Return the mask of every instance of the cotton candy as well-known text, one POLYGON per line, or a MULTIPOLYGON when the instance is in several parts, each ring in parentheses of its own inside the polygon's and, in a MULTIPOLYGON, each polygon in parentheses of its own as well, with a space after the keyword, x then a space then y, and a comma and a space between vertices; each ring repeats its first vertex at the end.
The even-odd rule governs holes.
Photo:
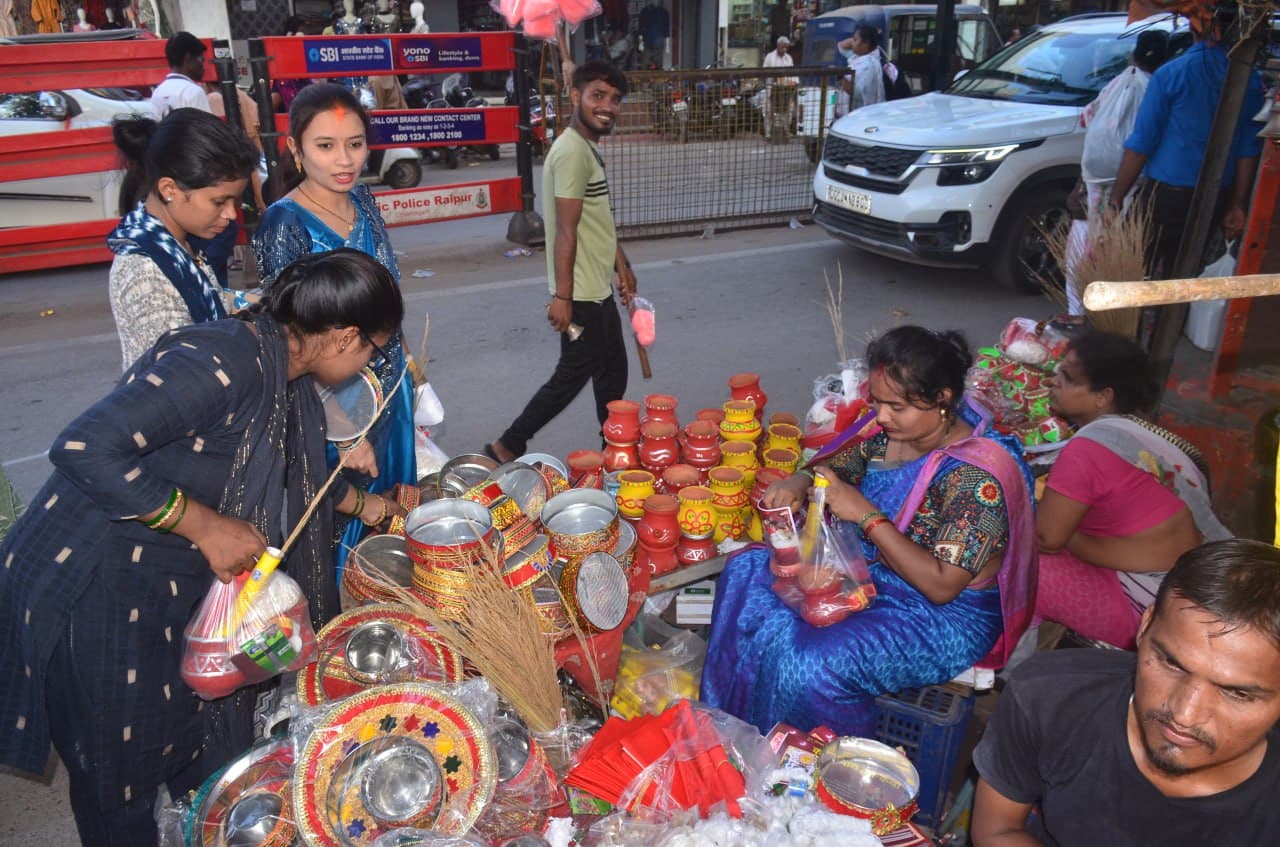
POLYGON ((656 336, 654 312, 647 309, 636 309, 631 316, 631 324, 638 344, 644 347, 652 346, 656 336))

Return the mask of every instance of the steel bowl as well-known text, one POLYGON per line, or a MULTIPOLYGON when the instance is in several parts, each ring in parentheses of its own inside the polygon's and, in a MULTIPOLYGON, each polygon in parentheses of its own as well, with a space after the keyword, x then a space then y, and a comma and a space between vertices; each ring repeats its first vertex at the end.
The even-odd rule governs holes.
POLYGON ((362 770, 360 786, 361 802, 370 815, 385 826, 419 825, 428 827, 434 823, 442 807, 445 795, 443 774, 438 764, 426 748, 409 738, 400 737, 386 740, 385 746, 370 757, 362 770))
POLYGON ((498 467, 499 463, 482 454, 467 453, 456 456, 452 458, 442 466, 439 472, 442 482, 448 485, 451 481, 461 484, 463 492, 484 481, 498 467))
POLYGON ((489 478, 497 483, 503 492, 515 502, 529 519, 534 521, 538 521, 549 496, 547 480, 537 470, 530 466, 519 462, 513 462, 501 466, 492 472, 489 478))
POLYGON ((352 676, 361 681, 372 683, 383 679, 398 667, 407 650, 407 646, 403 634, 391 623, 375 620, 361 624, 351 631, 344 648, 344 656, 348 669, 352 676))
POLYGON ((617 628, 625 618, 630 598, 630 587, 626 569, 612 555, 602 552, 594 552, 580 559, 566 563, 560 575, 560 588, 570 614, 577 618, 584 629, 594 632, 606 632, 617 628))
POLYGON ((488 536, 493 529, 492 516, 484 505, 466 500, 450 500, 433 501, 417 507, 405 517, 405 537, 420 545, 431 547, 453 547, 474 544, 488 536))
POLYGON ((499 783, 508 783, 520 776, 528 765, 532 754, 532 743, 527 729, 515 720, 500 718, 494 723, 489 731, 490 739, 493 746, 497 763, 498 779, 499 783))
POLYGON ((619 521, 616 501, 602 491, 593 489, 575 489, 555 496, 544 507, 542 513, 543 527, 550 537, 557 557, 566 559, 580 557, 592 552, 613 550, 618 541, 619 521))
POLYGON ((534 453, 527 453, 517 458, 516 462, 534 467, 541 465, 546 466, 556 471, 561 477, 568 478, 568 470, 564 463, 554 456, 544 453, 532 452, 534 453))
POLYGON ((254 790, 245 793, 231 806, 223 823, 221 842, 226 847, 259 847, 266 844, 274 844, 284 822, 284 798, 274 791, 254 790))
POLYGON ((413 565, 406 551, 405 539, 401 536, 387 534, 371 535, 359 542, 352 550, 348 558, 348 566, 354 564, 367 576, 376 575, 396 585, 407 587, 411 585, 413 565))

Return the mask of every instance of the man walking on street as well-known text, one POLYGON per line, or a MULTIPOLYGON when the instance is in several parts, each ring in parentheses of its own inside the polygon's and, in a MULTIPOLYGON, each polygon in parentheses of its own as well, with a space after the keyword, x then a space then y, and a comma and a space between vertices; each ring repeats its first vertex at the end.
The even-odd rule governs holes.
POLYGON ((618 291, 624 305, 629 304, 637 284, 627 259, 617 241, 603 160, 596 146, 599 139, 613 131, 626 89, 626 79, 614 65, 596 59, 579 66, 573 74, 571 90, 572 117, 570 127, 555 140, 542 169, 547 262, 551 301, 546 305, 548 321, 561 336, 560 356, 555 371, 499 439, 485 446, 486 455, 505 463, 523 454, 534 435, 568 406, 590 379, 601 425, 607 417, 607 403, 624 397, 627 380, 627 359, 619 313, 609 283, 616 267, 618 291))
MULTIPOLYGON (((1133 131, 1124 144, 1124 155, 1108 200, 1109 211, 1117 214, 1140 174, 1147 178, 1137 195, 1150 209, 1152 230, 1147 260, 1154 279, 1170 278, 1190 209, 1190 202, 1207 149, 1211 127, 1228 68, 1227 48, 1210 32, 1204 32, 1190 49, 1153 72, 1137 114, 1133 131)), ((1214 210, 1214 220, 1229 240, 1239 236, 1245 223, 1245 215, 1262 145, 1252 118, 1263 107, 1263 86, 1258 72, 1252 70, 1223 171, 1221 188, 1214 210)), ((1214 17, 1213 27, 1226 28, 1221 11, 1214 17)))

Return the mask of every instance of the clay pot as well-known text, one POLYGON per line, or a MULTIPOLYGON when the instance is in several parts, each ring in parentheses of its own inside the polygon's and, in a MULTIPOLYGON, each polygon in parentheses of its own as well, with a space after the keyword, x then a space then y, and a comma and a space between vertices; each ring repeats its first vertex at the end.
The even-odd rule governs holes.
POLYGON ((680 491, 689 486, 697 486, 701 481, 701 475, 698 469, 690 465, 677 463, 665 469, 662 473, 660 481, 665 493, 678 496, 680 491))
POLYGON ((794 426, 798 428, 802 425, 799 417, 791 413, 785 412, 778 412, 770 415, 769 423, 771 426, 777 424, 786 424, 794 426))
POLYGON ((754 443, 743 441, 732 441, 724 444, 722 448, 722 455, 721 466, 738 468, 743 474, 744 487, 749 490, 754 484, 756 472, 760 466, 757 458, 754 443))
POLYGON ((674 396, 667 394, 651 394, 644 398, 645 418, 646 422, 666 422, 678 429, 679 425, 676 415, 676 410, 678 406, 678 401, 674 396))
POLYGON ((579 450, 570 453, 567 457, 567 463, 570 476, 570 484, 575 487, 589 487, 598 489, 602 487, 604 456, 600 451, 590 450, 579 450))
POLYGON ((717 543, 729 538, 738 539, 745 535, 748 527, 749 517, 746 513, 749 507, 742 474, 738 468, 720 466, 709 471, 709 482, 712 493, 712 502, 715 512, 715 527, 713 536, 717 543))
POLYGON ((679 502, 671 495, 655 494, 647 498, 644 504, 642 517, 637 525, 637 566, 648 567, 652 575, 661 575, 675 570, 678 565, 675 550, 680 538, 678 519, 679 502))
POLYGON ((690 538, 683 535, 676 549, 677 560, 681 566, 687 566, 697 564, 715 557, 718 553, 716 542, 710 537, 699 539, 690 538))
POLYGON ((680 508, 678 514, 678 521, 681 534, 690 539, 705 539, 711 537, 715 529, 715 518, 712 501, 713 493, 709 488, 698 486, 689 486, 681 490, 679 497, 680 508))
POLYGON ((724 418, 724 411, 719 408, 706 408, 698 411, 695 415, 695 420, 709 421, 715 424, 717 428, 724 418))
POLYGON ((639 448, 640 464, 657 477, 668 467, 679 461, 679 448, 676 438, 677 428, 674 424, 664 421, 654 421, 650 420, 641 425, 642 438, 639 448))
POLYGON ((763 455, 765 468, 783 470, 787 476, 794 473, 799 463, 800 455, 798 451, 790 448, 775 448, 765 450, 763 455))
POLYGON ((768 398, 761 388, 759 374, 744 372, 732 375, 728 380, 731 396, 734 400, 752 401, 755 405, 754 416, 758 422, 762 419, 766 403, 768 398))
POLYGON ((771 423, 767 429, 766 449, 791 449, 799 453, 802 434, 800 427, 785 423, 771 423))
POLYGON ((707 471, 720 464, 722 457, 718 425, 708 421, 695 420, 685 428, 682 446, 684 462, 698 469, 704 482, 707 471))
POLYGON ((769 487, 775 483, 787 478, 787 474, 776 468, 765 467, 757 470, 754 484, 748 493, 749 501, 754 508, 760 509, 762 499, 769 487))
POLYGON ((746 441, 754 444, 759 438, 762 432, 762 428, 759 421, 755 417, 755 407, 752 401, 746 400, 730 400, 723 405, 725 416, 719 427, 722 439, 726 441, 746 441))
POLYGON ((647 470, 631 469, 619 474, 620 487, 616 498, 619 512, 622 516, 632 520, 637 520, 643 516, 644 502, 655 493, 655 476, 647 470))
POLYGON ((638 444, 634 443, 622 444, 606 441, 606 445, 603 451, 603 465, 606 472, 625 470, 638 467, 640 463, 639 459, 638 444))
POLYGON ((640 404, 630 400, 618 400, 607 403, 608 415, 602 429, 605 440, 619 445, 626 444, 634 444, 640 440, 640 404))

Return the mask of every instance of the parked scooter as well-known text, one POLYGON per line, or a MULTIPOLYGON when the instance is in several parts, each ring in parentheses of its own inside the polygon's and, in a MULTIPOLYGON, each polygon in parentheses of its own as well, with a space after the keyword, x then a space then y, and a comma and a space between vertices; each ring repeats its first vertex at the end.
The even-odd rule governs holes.
MULTIPOLYGON (((363 183, 383 184, 393 189, 402 189, 415 187, 420 183, 423 173, 422 158, 416 148, 406 147, 395 147, 372 150, 360 178, 363 183)), ((366 87, 359 87, 356 92, 366 109, 373 109, 377 104, 372 92, 366 87)))

